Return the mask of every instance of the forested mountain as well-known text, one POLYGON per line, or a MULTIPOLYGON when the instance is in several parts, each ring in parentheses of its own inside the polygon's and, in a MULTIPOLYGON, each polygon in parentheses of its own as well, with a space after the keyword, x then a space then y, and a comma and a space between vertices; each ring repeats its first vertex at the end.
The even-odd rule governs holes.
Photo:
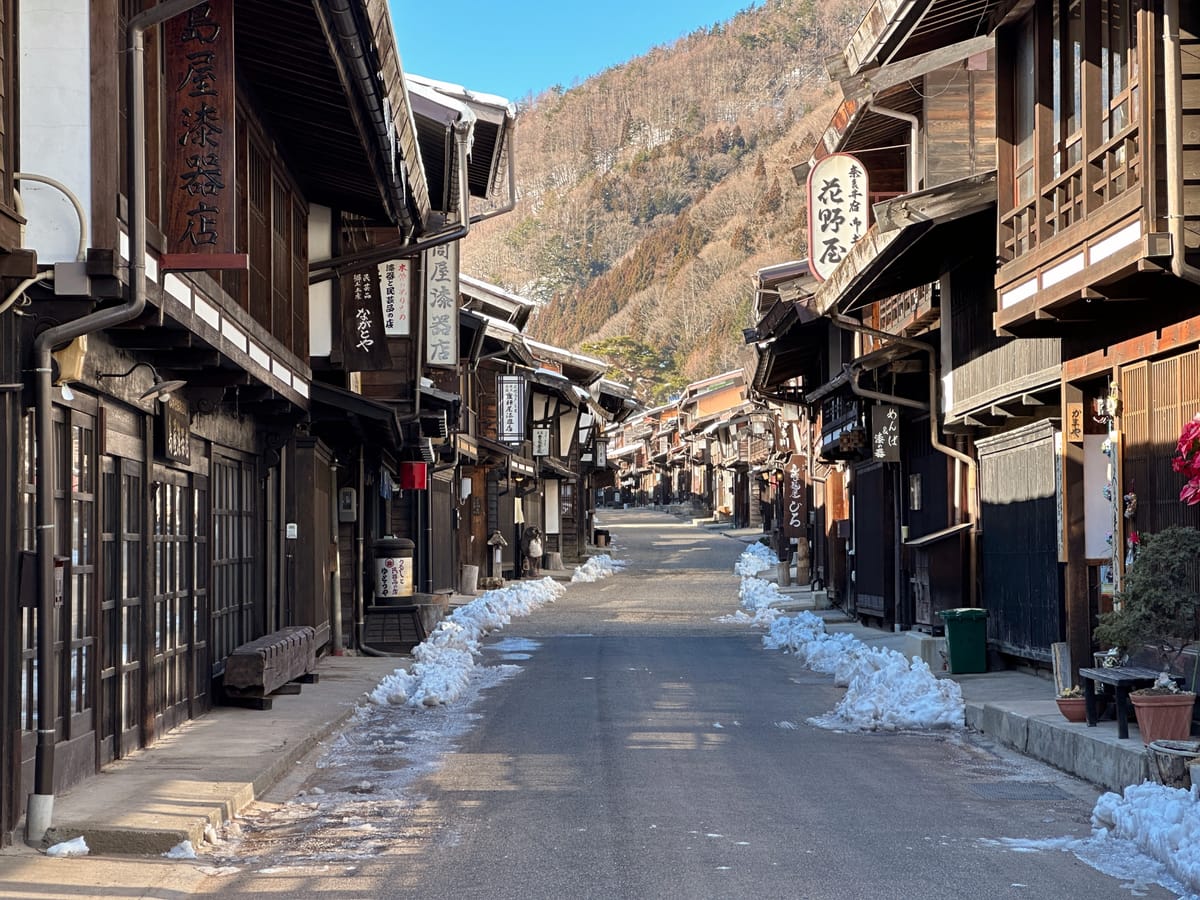
POLYGON ((805 188, 794 180, 790 167, 807 159, 815 138, 824 130, 841 95, 825 74, 824 58, 841 49, 867 7, 867 0, 770 0, 571 87, 556 88, 520 103, 517 149, 518 206, 514 211, 477 225, 464 245, 464 271, 541 303, 528 331, 537 339, 604 358, 614 364, 613 377, 637 383, 641 399, 660 401, 680 385, 739 366, 745 353, 741 330, 749 324, 753 275, 759 267, 805 256, 805 188))

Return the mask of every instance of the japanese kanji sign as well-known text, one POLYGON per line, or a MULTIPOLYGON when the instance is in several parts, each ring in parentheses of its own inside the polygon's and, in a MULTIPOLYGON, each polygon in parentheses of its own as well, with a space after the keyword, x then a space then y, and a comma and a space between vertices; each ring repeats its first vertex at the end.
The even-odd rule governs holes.
POLYGON ((168 211, 165 224, 168 256, 201 257, 194 268, 245 268, 245 255, 235 256, 236 183, 233 0, 209 0, 167 20, 165 27, 165 59, 164 192, 168 211))
POLYGON ((458 246, 455 241, 429 250, 424 253, 425 314, 424 319, 425 343, 425 361, 429 366, 456 368, 459 360, 458 329, 458 246))
POLYGON ((782 496, 783 507, 782 514, 782 528, 784 536, 788 538, 804 538, 807 534, 807 506, 806 457, 799 455, 792 455, 783 473, 782 496))
POLYGON ((1083 404, 1079 402, 1069 402, 1065 405, 1067 411, 1065 425, 1067 440, 1071 443, 1084 444, 1084 419, 1083 404))
POLYGON ((411 335, 410 283, 411 267, 408 260, 391 260, 379 265, 378 270, 380 295, 382 303, 383 325, 385 334, 390 337, 397 336, 402 337, 411 335))
POLYGON ((842 153, 836 153, 825 157, 814 164, 808 176, 808 239, 809 269, 818 280, 823 281, 835 270, 854 244, 866 233, 868 226, 868 179, 866 170, 856 157, 842 153))
POLYGON ((876 460, 890 462, 900 462, 900 417, 898 407, 891 405, 877 405, 871 408, 871 457, 876 460))
POLYGON ((497 388, 498 440, 507 443, 520 443, 525 439, 526 409, 525 380, 519 375, 497 375, 497 388))
POLYGON ((341 278, 342 337, 344 366, 350 371, 368 371, 388 369, 392 366, 392 359, 388 348, 380 302, 378 281, 370 271, 360 271, 341 278))
POLYGON ((190 465, 190 411, 188 401, 177 393, 172 393, 165 404, 156 404, 158 411, 159 450, 164 458, 190 465))

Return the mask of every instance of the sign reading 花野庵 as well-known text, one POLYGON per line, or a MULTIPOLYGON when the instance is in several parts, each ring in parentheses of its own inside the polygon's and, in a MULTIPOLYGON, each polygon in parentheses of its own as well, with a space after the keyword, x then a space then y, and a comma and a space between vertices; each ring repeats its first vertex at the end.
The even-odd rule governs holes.
POLYGON ((867 231, 868 176, 864 167, 857 158, 845 153, 834 153, 814 163, 808 177, 808 241, 810 270, 817 279, 823 281, 834 271, 852 247, 867 231))
POLYGON ((236 174, 235 102, 233 0, 209 0, 168 19, 164 27, 164 89, 166 105, 164 132, 164 190, 167 208, 165 268, 246 268, 245 254, 235 254, 236 174))

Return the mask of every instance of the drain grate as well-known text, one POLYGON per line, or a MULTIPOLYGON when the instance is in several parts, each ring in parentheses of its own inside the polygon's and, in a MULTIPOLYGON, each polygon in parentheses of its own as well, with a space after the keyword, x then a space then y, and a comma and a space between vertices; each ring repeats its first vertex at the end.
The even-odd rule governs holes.
POLYGON ((1049 801, 1070 799, 1070 795, 1051 783, 1035 782, 1001 781, 1003 782, 987 782, 968 784, 969 789, 983 799, 1003 801, 1049 801))

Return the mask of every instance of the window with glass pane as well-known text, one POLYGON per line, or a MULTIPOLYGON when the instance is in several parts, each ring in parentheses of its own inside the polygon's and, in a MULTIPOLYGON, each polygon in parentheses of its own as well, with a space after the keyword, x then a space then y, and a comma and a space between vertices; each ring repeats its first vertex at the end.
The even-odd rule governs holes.
POLYGON ((1082 160, 1082 114, 1081 77, 1083 57, 1083 29, 1081 11, 1082 0, 1056 0, 1053 16, 1053 118, 1055 133, 1055 150, 1053 158, 1053 175, 1057 178, 1082 160))
POLYGON ((1017 58, 1014 72, 1015 78, 1014 100, 1016 104, 1014 120, 1016 131, 1014 136, 1016 192, 1018 204, 1032 199, 1035 189, 1034 175, 1035 121, 1035 66, 1034 17, 1029 15, 1021 25, 1017 45, 1017 58))

